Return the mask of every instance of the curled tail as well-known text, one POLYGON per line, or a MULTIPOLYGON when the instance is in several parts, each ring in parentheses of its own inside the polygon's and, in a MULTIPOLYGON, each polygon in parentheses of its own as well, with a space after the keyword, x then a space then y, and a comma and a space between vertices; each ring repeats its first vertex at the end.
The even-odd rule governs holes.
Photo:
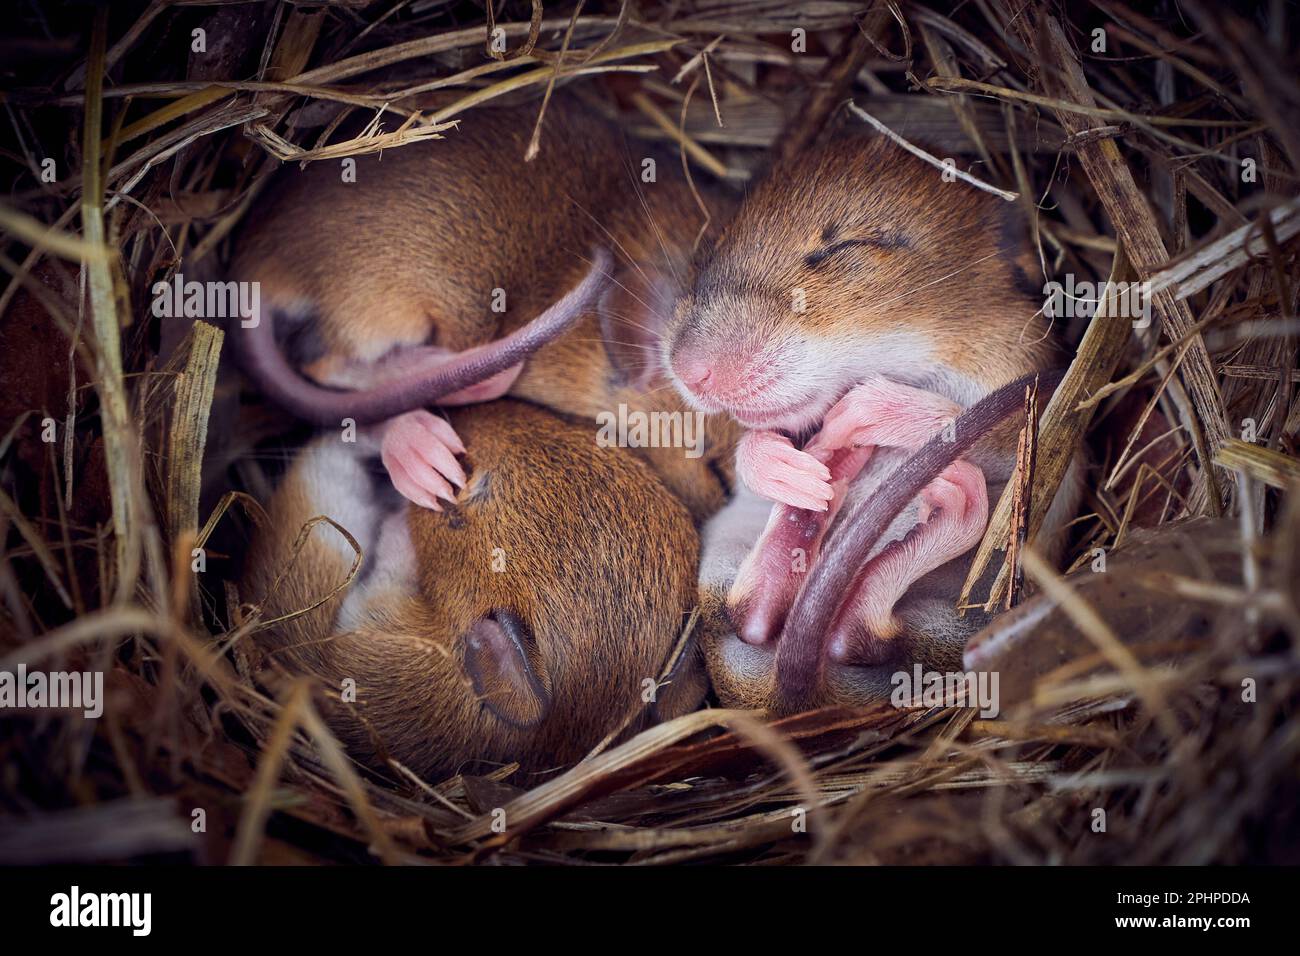
POLYGON ((612 259, 606 250, 596 250, 591 267, 580 283, 525 326, 494 342, 464 351, 432 373, 407 373, 375 388, 351 391, 329 388, 310 381, 288 362, 276 341, 270 310, 260 313, 254 325, 233 327, 234 348, 241 366, 269 399, 302 419, 319 426, 337 425, 344 418, 350 418, 360 425, 372 424, 412 410, 435 404, 439 398, 468 387, 516 365, 573 326, 594 303, 607 284, 612 259))

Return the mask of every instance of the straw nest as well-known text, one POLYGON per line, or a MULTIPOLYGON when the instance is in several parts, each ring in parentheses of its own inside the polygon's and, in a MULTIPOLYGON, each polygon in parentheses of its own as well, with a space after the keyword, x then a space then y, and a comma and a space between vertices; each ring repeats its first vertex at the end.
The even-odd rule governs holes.
POLYGON ((1292 42, 1300 25, 1287 4, 1235 9, 1193 0, 1138 14, 1119 4, 965 3, 951 16, 934 5, 803 0, 505 3, 492 13, 462 0, 144 1, 99 7, 33 2, 8 12, 3 48, 4 112, 0 393, 0 665, 106 670, 109 701, 102 719, 49 711, 0 714, 0 858, 11 860, 383 861, 624 863, 717 862, 1224 862, 1296 860, 1300 753, 1298 499, 1296 317, 1300 87, 1292 42), (1023 203, 1047 277, 1151 282, 1152 324, 1060 318, 1056 328, 1077 358, 980 550, 979 567, 1007 566, 996 591, 967 601, 1050 601, 1039 647, 1067 649, 1065 667, 1032 652, 999 720, 951 705, 815 712, 778 720, 712 708, 663 724, 522 789, 511 769, 425 782, 397 765, 381 776, 360 771, 330 736, 310 683, 259 686, 248 679, 242 650, 259 619, 233 585, 239 541, 268 491, 255 428, 208 428, 227 388, 216 380, 221 332, 200 322, 180 342, 146 307, 155 280, 220 267, 230 233, 283 161, 322 161, 422 140, 501 97, 536 100, 556 82, 582 88, 614 112, 632 135, 679 144, 695 175, 743 185, 773 153, 798 149, 828 126, 876 121, 1023 203), (1065 563, 1054 570, 1032 549, 1035 512, 1080 441, 1093 459, 1065 563), (1126 541, 1151 549, 1124 573, 1129 601, 1077 584, 1102 554, 1120 569, 1126 541), (334 135, 341 106, 376 120, 355 140, 334 135), (507 54, 484 52, 493 23, 505 29, 507 54), (206 571, 191 572, 193 548, 207 548, 206 571))

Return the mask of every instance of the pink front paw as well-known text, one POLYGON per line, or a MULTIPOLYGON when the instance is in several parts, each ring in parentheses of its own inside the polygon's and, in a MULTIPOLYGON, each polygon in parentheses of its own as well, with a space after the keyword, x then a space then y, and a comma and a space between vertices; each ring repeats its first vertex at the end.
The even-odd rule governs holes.
POLYGON ((893 613, 896 605, 915 583, 945 564, 967 553, 981 541, 988 523, 989 511, 986 479, 980 467, 960 459, 952 463, 922 490, 918 523, 902 540, 891 543, 861 568, 840 610, 827 642, 830 658, 841 663, 857 665, 879 664, 898 649, 895 639, 902 628, 893 613))
POLYGON ((809 451, 828 451, 840 448, 878 446, 916 450, 958 416, 962 409, 946 397, 892 381, 878 376, 854 387, 828 412, 817 435, 809 445, 809 451))
POLYGON ((452 486, 463 487, 467 479, 465 473, 455 456, 465 453, 464 446, 449 423, 429 411, 415 410, 393 418, 383 425, 380 456, 396 490, 413 503, 435 511, 442 511, 437 499, 455 502, 455 492, 452 486))
POLYGON ((737 452, 737 472, 741 481, 758 495, 776 502, 812 511, 826 511, 833 496, 830 469, 813 455, 795 448, 789 438, 773 432, 747 432, 740 441, 737 452))

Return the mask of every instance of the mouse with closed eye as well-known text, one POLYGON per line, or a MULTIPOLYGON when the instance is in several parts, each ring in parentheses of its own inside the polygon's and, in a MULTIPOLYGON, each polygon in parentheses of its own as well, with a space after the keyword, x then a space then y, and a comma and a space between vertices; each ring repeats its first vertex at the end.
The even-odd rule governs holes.
MULTIPOLYGON (((736 452, 737 496, 705 529, 701 588, 720 599, 725 624, 745 645, 769 656, 774 652, 792 605, 840 509, 879 492, 914 451, 951 428, 963 411, 1004 384, 1049 367, 1053 352, 1040 294, 1028 278, 1035 266, 1013 206, 965 183, 944 181, 939 170, 882 138, 847 135, 793 157, 772 168, 740 206, 677 308, 664 337, 663 359, 681 393, 701 410, 729 414, 747 429, 736 452)), ((984 534, 990 506, 1013 472, 1018 428, 1004 412, 963 455, 954 457, 885 528, 870 529, 881 549, 897 540, 886 560, 868 562, 847 582, 826 636, 825 659, 837 665, 874 665, 905 653, 902 632, 927 630, 959 648, 970 628, 952 610, 965 570, 962 561, 984 534), (917 604, 924 590, 924 615, 911 625, 896 609, 917 604)), ((1053 507, 1058 519, 1072 503, 1073 479, 1053 507)))
MULTIPOLYGON (((472 110, 442 138, 356 158, 355 181, 345 181, 333 162, 287 168, 237 240, 231 278, 260 283, 260 321, 250 328, 232 327, 235 353, 263 393, 299 417, 321 425, 372 424, 393 483, 409 500, 437 511, 464 482, 461 439, 427 406, 486 401, 507 393, 583 418, 614 410, 683 412, 683 402, 665 384, 655 354, 657 336, 677 295, 688 285, 695 242, 705 219, 674 155, 629 142, 619 128, 568 93, 557 93, 546 110, 541 154, 530 163, 523 159, 537 116, 537 104, 472 110)), ((721 417, 702 459, 686 460, 657 448, 640 449, 700 519, 722 504, 726 484, 710 471, 721 456, 729 474, 734 427, 721 417)), ((725 217, 726 200, 700 186, 718 221, 725 217)))

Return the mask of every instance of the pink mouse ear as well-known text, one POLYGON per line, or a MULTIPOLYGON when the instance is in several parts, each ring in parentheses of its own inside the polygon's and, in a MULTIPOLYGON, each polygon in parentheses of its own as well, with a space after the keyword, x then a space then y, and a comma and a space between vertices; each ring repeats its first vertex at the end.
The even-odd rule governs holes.
POLYGON ((540 659, 534 639, 518 616, 508 610, 498 609, 474 624, 465 635, 464 667, 481 702, 503 722, 520 729, 534 727, 546 718, 551 706, 550 681, 540 659))
POLYGON ((676 280, 648 262, 627 267, 620 262, 614 282, 605 289, 597 303, 601 334, 608 358, 621 384, 645 390, 660 386, 667 381, 663 363, 661 343, 671 318, 676 299, 681 291, 676 280))

